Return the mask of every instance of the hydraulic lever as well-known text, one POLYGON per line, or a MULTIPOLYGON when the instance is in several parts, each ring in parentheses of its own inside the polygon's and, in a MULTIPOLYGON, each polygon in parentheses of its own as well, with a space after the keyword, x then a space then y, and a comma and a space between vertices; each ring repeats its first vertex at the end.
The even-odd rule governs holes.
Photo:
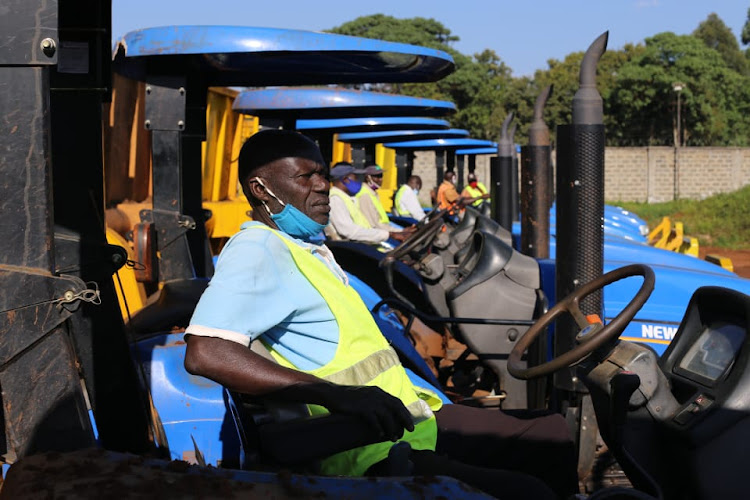
POLYGON ((640 386, 640 378, 637 374, 627 371, 621 371, 612 378, 610 382, 611 395, 610 404, 611 421, 610 426, 610 439, 613 453, 618 457, 621 466, 629 471, 629 476, 634 484, 641 490, 657 499, 662 499, 663 495, 660 487, 654 480, 632 457, 624 446, 624 434, 630 398, 640 386))

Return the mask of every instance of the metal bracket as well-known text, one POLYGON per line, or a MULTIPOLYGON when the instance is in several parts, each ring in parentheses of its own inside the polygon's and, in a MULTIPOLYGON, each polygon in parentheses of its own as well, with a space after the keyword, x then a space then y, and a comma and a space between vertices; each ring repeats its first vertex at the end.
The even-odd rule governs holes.
POLYGON ((143 210, 140 212, 141 222, 152 222, 156 228, 157 242, 157 248, 159 255, 159 268, 158 273, 160 280, 167 281, 174 279, 189 279, 195 276, 191 255, 189 249, 186 235, 189 230, 195 229, 196 224, 192 217, 175 212, 160 210, 143 210))
POLYGON ((192 217, 174 212, 159 210, 141 210, 140 213, 141 222, 150 222, 155 224, 157 232, 158 247, 160 251, 162 250, 178 238, 186 234, 187 231, 195 229, 196 223, 192 217))
POLYGON ((186 79, 181 77, 149 77, 146 83, 145 118, 144 127, 149 130, 181 131, 185 130, 186 98, 186 79))

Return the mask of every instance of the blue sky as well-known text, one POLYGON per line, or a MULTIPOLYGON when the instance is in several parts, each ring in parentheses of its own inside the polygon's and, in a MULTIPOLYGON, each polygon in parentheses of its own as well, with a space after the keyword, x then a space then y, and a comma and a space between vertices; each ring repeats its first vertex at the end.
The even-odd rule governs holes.
POLYGON ((730 0, 551 0, 482 1, 478 0, 379 0, 372 2, 349 0, 266 0, 261 2, 249 0, 113 0, 113 36, 117 37, 129 31, 143 27, 179 24, 219 24, 301 29, 316 31, 327 29, 364 15, 381 13, 400 18, 421 16, 439 20, 461 39, 453 47, 465 54, 472 54, 487 48, 495 50, 516 75, 532 75, 535 69, 545 69, 549 58, 561 59, 570 52, 583 50, 603 31, 610 30, 609 47, 617 49, 628 43, 642 42, 644 38, 663 31, 688 34, 712 12, 716 12, 738 37, 746 19, 750 1, 730 0))

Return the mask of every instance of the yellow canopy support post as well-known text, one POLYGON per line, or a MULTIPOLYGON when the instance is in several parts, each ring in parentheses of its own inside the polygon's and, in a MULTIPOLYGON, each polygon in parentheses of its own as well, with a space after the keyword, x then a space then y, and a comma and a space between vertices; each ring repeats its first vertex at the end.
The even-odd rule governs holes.
POLYGON ((397 188, 397 169, 395 159, 395 149, 387 148, 381 144, 377 144, 375 152, 376 163, 383 169, 383 184, 377 192, 384 209, 389 213, 393 205, 393 196, 397 188))
POLYGON ((207 121, 206 138, 202 165, 203 169, 203 199, 207 201, 218 201, 226 198, 228 184, 232 147, 239 116, 232 111, 232 103, 236 92, 229 89, 215 88, 210 88, 208 92, 206 117, 207 121))
POLYGON ((209 91, 207 113, 207 139, 204 143, 203 166, 203 207, 211 211, 212 216, 205 226, 209 238, 227 238, 236 233, 243 222, 250 220, 248 214, 250 207, 242 191, 238 181, 238 159, 241 148, 245 141, 259 130, 259 121, 257 117, 235 113, 232 109, 232 103, 238 92, 227 88, 211 87, 209 91))
POLYGON ((333 139, 333 152, 332 165, 333 165, 339 162, 347 162, 351 163, 352 159, 351 154, 351 146, 349 143, 345 143, 338 140, 338 134, 334 134, 333 139))

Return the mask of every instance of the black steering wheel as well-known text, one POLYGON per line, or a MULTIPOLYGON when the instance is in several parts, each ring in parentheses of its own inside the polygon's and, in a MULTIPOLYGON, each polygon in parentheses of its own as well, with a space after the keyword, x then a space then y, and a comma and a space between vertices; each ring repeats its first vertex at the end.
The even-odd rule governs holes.
POLYGON ((527 330, 514 346, 508 358, 508 371, 514 377, 525 380, 548 375, 565 367, 574 365, 602 346, 620 335, 651 295, 655 282, 654 273, 650 267, 640 264, 633 264, 613 270, 582 286, 560 301, 527 330), (549 361, 533 367, 525 368, 521 360, 522 355, 532 343, 547 327, 553 320, 565 312, 571 315, 581 330, 576 338, 577 346, 549 361), (624 309, 610 322, 606 326, 597 322, 591 323, 580 309, 580 301, 588 295, 613 283, 632 276, 642 276, 644 280, 639 290, 624 309))
POLYGON ((399 259, 411 252, 422 246, 431 239, 439 231, 443 224, 442 218, 447 210, 433 210, 428 217, 431 217, 426 223, 421 223, 428 218, 426 217, 417 223, 415 232, 395 248, 387 253, 384 259, 395 260, 399 259))

